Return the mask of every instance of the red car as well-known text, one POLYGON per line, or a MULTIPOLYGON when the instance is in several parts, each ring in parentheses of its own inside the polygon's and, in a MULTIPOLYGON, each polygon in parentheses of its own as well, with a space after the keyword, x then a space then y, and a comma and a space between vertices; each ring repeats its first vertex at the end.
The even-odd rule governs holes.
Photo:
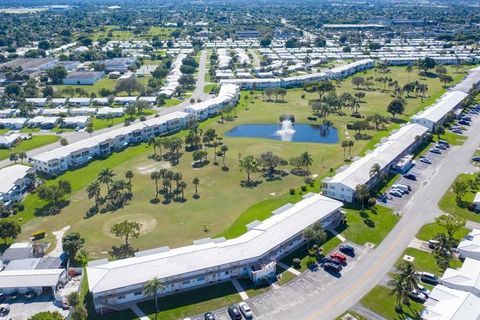
POLYGON ((336 252, 335 252, 330 255, 331 258, 336 259, 342 262, 342 263, 346 262, 347 258, 343 254, 336 252))

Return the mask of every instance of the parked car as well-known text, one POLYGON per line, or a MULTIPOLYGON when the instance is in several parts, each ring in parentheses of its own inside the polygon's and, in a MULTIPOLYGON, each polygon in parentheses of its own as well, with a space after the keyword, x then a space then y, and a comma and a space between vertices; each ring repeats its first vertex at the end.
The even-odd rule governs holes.
POLYGON ((354 256, 355 254, 355 250, 353 246, 346 244, 339 246, 339 251, 346 254, 350 256, 354 256))
POLYGON ((452 132, 458 134, 463 134, 463 131, 459 129, 453 129, 452 132))
POLYGON ((397 197, 402 197, 402 194, 399 192, 395 190, 392 190, 388 193, 391 195, 397 197))
POLYGON ((441 144, 438 144, 434 147, 441 150, 445 150, 448 148, 446 146, 441 144))
POLYGON ((402 195, 404 195, 409 192, 407 191, 405 191, 401 189, 394 188, 390 190, 392 190, 392 191, 400 193, 402 195))
POLYGON ((420 162, 428 164, 430 164, 433 162, 428 158, 422 158, 421 157, 420 162))
POLYGON ((407 185, 403 184, 393 184, 392 187, 392 189, 399 189, 405 192, 407 192, 411 191, 411 187, 407 185))
POLYGON ((243 302, 242 302, 240 303, 239 304, 239 308, 241 312, 246 319, 250 319, 253 318, 253 313, 251 309, 247 303, 243 302))
POLYGON ((0 306, 0 317, 5 317, 9 314, 10 310, 10 307, 7 305, 4 305, 0 306))
POLYGON ((480 156, 476 156, 472 157, 472 160, 476 162, 480 162, 480 156))
POLYGON ((411 299, 417 302, 423 303, 429 298, 422 292, 420 292, 414 289, 413 291, 408 294, 411 299))
POLYGON ((335 259, 337 259, 343 263, 345 263, 347 259, 344 255, 338 252, 335 252, 330 255, 330 258, 335 259))
POLYGON ((418 290, 428 296, 429 296, 431 291, 420 284, 417 284, 418 288, 418 290))
POLYGON ((340 265, 333 263, 328 262, 323 265, 324 270, 333 272, 338 273, 342 270, 342 267, 340 265))
POLYGON ((460 120, 458 123, 462 125, 469 126, 470 124, 470 122, 464 120, 460 120))
POLYGON ((435 285, 439 284, 440 283, 440 279, 436 276, 435 275, 430 273, 422 272, 420 276, 421 281, 428 284, 435 285))
POLYGON ((439 241, 431 239, 431 240, 428 241, 428 247, 433 250, 439 243, 439 241))
POLYGON ((212 312, 208 312, 204 314, 204 320, 216 320, 216 319, 213 313, 212 312))
POLYGON ((232 320, 240 320, 243 318, 241 313, 237 305, 230 305, 227 310, 229 315, 230 316, 232 320))
POLYGON ((342 265, 342 263, 339 259, 326 257, 322 260, 322 264, 329 263, 337 264, 338 265, 342 265))
POLYGON ((429 152, 437 154, 441 154, 441 151, 437 148, 433 148, 429 150, 431 151, 429 152))
POLYGON ((414 174, 408 173, 406 174, 404 174, 403 177, 410 180, 416 180, 416 176, 414 174))

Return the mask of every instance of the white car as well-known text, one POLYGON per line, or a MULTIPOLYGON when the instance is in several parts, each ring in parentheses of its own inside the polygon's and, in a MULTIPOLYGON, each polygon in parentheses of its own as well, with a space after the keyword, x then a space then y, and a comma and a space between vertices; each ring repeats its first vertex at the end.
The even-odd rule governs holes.
POLYGON ((240 302, 242 303, 239 303, 239 308, 244 317, 248 319, 253 318, 253 313, 251 309, 248 305, 248 304, 244 302, 240 302))

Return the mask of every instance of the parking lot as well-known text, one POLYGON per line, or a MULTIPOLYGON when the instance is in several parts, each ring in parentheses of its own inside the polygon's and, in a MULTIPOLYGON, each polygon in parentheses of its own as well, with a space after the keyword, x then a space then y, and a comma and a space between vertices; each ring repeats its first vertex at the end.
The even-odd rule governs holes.
MULTIPOLYGON (((342 244, 348 244, 355 248, 355 257, 347 256, 347 263, 339 274, 333 275, 325 271, 319 266, 316 271, 307 270, 291 281, 279 287, 274 287, 267 293, 252 298, 245 301, 251 308, 254 314, 254 319, 275 319, 274 314, 279 313, 280 315, 282 311, 291 307, 300 302, 311 298, 319 292, 327 289, 331 283, 341 280, 343 274, 354 268, 357 262, 365 256, 370 249, 347 241, 342 244)), ((232 320, 228 314, 226 308, 212 311, 217 320, 232 320)), ((199 315, 190 318, 193 320, 203 320, 203 315, 199 315)), ((337 246, 332 252, 339 250, 337 246)))

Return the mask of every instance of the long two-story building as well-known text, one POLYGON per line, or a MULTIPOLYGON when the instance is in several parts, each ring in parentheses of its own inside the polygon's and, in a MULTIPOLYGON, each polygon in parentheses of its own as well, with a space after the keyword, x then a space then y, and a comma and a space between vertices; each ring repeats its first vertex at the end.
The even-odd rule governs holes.
POLYGON ((128 307, 128 303, 152 298, 144 295, 143 290, 145 283, 156 277, 162 281, 163 285, 159 292, 160 296, 208 285, 235 278, 250 278, 253 282, 275 275, 277 260, 305 243, 303 230, 319 221, 326 228, 334 228, 343 220, 342 203, 318 194, 311 193, 304 196, 303 200, 295 204, 288 204, 272 212, 272 216, 262 222, 255 221, 247 225, 247 232, 236 238, 227 240, 223 238, 196 240, 193 245, 174 249, 166 247, 139 252, 134 257, 110 262, 106 259, 89 262, 87 268, 89 287, 93 297, 95 308, 99 314, 128 307))

